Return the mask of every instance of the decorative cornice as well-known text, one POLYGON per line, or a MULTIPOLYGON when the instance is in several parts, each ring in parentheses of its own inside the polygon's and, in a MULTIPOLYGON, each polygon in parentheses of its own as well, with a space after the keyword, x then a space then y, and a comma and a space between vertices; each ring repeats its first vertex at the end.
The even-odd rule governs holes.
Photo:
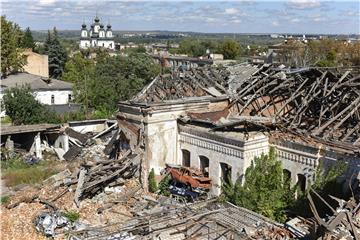
POLYGON ((186 143, 191 145, 199 147, 224 154, 227 155, 236 157, 240 158, 244 158, 243 152, 240 150, 235 149, 230 147, 223 146, 216 143, 212 143, 201 139, 195 138, 191 136, 184 135, 180 135, 180 142, 186 143))

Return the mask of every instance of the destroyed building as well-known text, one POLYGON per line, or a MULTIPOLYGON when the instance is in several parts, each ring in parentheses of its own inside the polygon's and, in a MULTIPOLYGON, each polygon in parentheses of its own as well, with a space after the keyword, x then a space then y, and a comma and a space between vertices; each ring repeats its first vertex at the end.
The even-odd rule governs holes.
MULTIPOLYGON (((66 169, 46 179, 40 189, 26 188, 5 206, 8 216, 14 218, 12 211, 20 213, 31 206, 37 206, 34 212, 30 210, 25 223, 34 225, 37 232, 49 237, 69 236, 69 239, 255 239, 293 239, 316 236, 326 236, 333 239, 357 237, 359 230, 359 202, 352 197, 348 202, 341 199, 334 199, 340 203, 336 210, 321 198, 320 199, 333 213, 321 219, 318 209, 319 202, 311 200, 320 195, 313 191, 308 196, 315 219, 294 218, 283 225, 251 211, 211 197, 220 194, 222 181, 229 175, 232 181, 242 181, 247 168, 255 157, 268 152, 271 146, 275 148, 284 168, 284 173, 290 176, 293 184, 298 184, 304 190, 313 179, 316 167, 322 162, 325 167, 340 161, 347 162, 346 180, 358 178, 359 168, 359 75, 354 69, 323 69, 309 68, 296 71, 276 68, 270 65, 259 65, 241 64, 224 67, 204 67, 157 77, 130 101, 120 102, 117 120, 91 120, 72 122, 62 125, 40 125, 1 127, 1 133, 5 148, 22 147, 34 154, 41 154, 41 150, 55 151, 59 159, 66 163, 66 169), (168 197, 146 192, 148 175, 152 168, 162 180, 170 173, 172 181, 168 189, 172 196, 168 197), (179 182, 191 187, 200 197, 185 199, 175 196, 179 182), (80 221, 72 222, 64 216, 64 210, 75 209, 85 213, 80 221), (196 202, 183 204, 187 200, 196 202)), ((17 237, 30 229, 17 225, 17 237)), ((13 226, 13 222, 7 220, 7 225, 13 226)), ((181 192, 190 189, 179 187, 181 192)))
POLYGON ((360 140, 359 109, 360 103, 359 74, 358 69, 332 68, 307 68, 294 70, 277 68, 271 65, 240 64, 224 67, 206 67, 189 70, 181 70, 171 75, 158 76, 136 96, 132 100, 119 103, 118 122, 131 137, 129 138, 143 145, 144 151, 143 172, 148 172, 153 168, 156 174, 160 174, 167 164, 176 164, 197 168, 207 173, 213 182, 211 193, 218 196, 221 191, 221 182, 225 175, 230 175, 233 182, 242 179, 248 166, 255 157, 268 152, 270 147, 274 146, 284 169, 284 173, 290 177, 292 184, 298 184, 303 190, 314 180, 316 167, 321 163, 326 167, 334 164, 338 161, 345 161, 348 167, 345 178, 358 174, 360 157, 359 152, 360 140))

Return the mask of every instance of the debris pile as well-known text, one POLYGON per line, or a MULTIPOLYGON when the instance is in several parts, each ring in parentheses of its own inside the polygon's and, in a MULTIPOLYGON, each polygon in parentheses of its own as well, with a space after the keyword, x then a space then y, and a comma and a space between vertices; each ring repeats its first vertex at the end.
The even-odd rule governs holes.
POLYGON ((124 144, 119 139, 121 131, 118 130, 117 123, 97 134, 92 136, 80 133, 68 127, 65 131, 69 136, 69 140, 74 144, 64 156, 65 159, 80 163, 72 182, 77 183, 74 200, 78 208, 81 200, 87 198, 91 198, 104 191, 111 191, 113 187, 124 185, 125 180, 135 177, 139 177, 139 172, 141 157, 140 151, 135 152, 127 148, 123 148, 124 144))
POLYGON ((138 173, 139 168, 141 159, 139 154, 132 154, 129 149, 126 154, 122 158, 118 159, 103 160, 94 162, 91 164, 88 163, 81 166, 81 167, 77 181, 77 186, 75 194, 75 201, 78 205, 80 199, 85 198, 90 198, 102 191, 107 187, 112 187, 122 185, 124 184, 125 180, 134 177, 138 173))
POLYGON ((90 228, 79 231, 72 232, 74 239, 172 239, 255 239, 290 239, 293 235, 279 224, 246 209, 240 208, 227 203, 219 203, 212 200, 186 205, 170 205, 154 210, 150 213, 137 217, 130 218, 124 223, 96 228, 90 228), (259 235, 261 232, 269 235, 259 235))
POLYGON ((338 202, 339 206, 335 209, 324 199, 317 193, 313 189, 308 195, 308 199, 310 203, 310 207, 314 215, 317 225, 317 234, 320 235, 325 239, 351 239, 360 240, 360 201, 356 202, 354 197, 351 197, 349 201, 330 196, 330 198, 338 202), (316 207, 313 199, 312 194, 316 196, 332 213, 332 215, 321 218, 316 207))
MULTIPOLYGON (((70 223, 68 219, 66 217, 65 218, 61 212, 49 213, 51 212, 44 212, 35 218, 34 222, 36 230, 42 233, 46 236, 51 237, 49 236, 54 237, 55 235, 55 230, 59 228, 62 228, 66 226, 70 223)), ((69 226, 68 229, 66 230, 69 230, 69 226)))

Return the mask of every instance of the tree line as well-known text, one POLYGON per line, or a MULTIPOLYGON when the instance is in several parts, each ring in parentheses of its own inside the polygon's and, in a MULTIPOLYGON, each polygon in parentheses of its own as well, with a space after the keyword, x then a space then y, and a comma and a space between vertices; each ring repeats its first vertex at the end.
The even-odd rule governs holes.
POLYGON ((194 39, 188 38, 180 42, 178 49, 170 49, 170 52, 176 54, 186 54, 192 57, 198 57, 206 55, 208 50, 212 53, 224 54, 224 59, 238 59, 242 53, 240 44, 236 40, 230 39, 221 40, 199 39, 194 39))

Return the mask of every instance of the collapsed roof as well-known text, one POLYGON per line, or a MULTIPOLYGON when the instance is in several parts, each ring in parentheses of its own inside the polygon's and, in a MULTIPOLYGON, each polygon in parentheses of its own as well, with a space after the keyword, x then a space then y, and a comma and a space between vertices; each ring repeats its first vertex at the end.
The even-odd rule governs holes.
POLYGON ((171 102, 175 100, 195 99, 201 97, 226 97, 231 100, 228 108, 216 113, 187 113, 193 120, 205 118, 214 122, 222 118, 231 122, 238 121, 230 118, 236 116, 253 116, 245 121, 253 122, 254 117, 267 117, 271 123, 276 124, 274 128, 297 134, 337 145, 344 142, 348 148, 358 149, 360 145, 360 72, 358 68, 306 68, 293 70, 277 68, 268 64, 261 65, 243 64, 236 64, 231 66, 221 67, 208 67, 198 68, 187 71, 181 71, 170 75, 158 77, 133 98, 132 102, 152 103, 171 102))
POLYGON ((137 95, 131 100, 138 102, 159 102, 169 100, 173 100, 191 97, 212 96, 219 96, 227 94, 227 79, 229 72, 224 68, 203 67, 205 68, 199 68, 188 70, 189 71, 183 70, 172 75, 169 74, 165 75, 161 75, 157 77, 137 95))
POLYGON ((182 69, 175 73, 164 75, 160 75, 157 77, 136 96, 131 100, 138 102, 158 102, 170 100, 182 99, 192 97, 210 96, 217 97, 223 95, 230 95, 237 89, 244 79, 248 79, 254 74, 263 69, 263 66, 256 65, 245 63, 231 65, 224 67, 221 66, 217 67, 209 66, 187 70, 182 69))
POLYGON ((354 69, 345 70, 320 68, 309 68, 297 71, 287 72, 278 69, 270 68, 265 68, 247 79, 244 79, 238 88, 236 97, 229 106, 237 105, 238 111, 238 115, 245 115, 270 117, 277 123, 290 130, 300 133, 310 135, 313 137, 331 141, 346 142, 356 145, 360 145, 360 74, 354 69))

